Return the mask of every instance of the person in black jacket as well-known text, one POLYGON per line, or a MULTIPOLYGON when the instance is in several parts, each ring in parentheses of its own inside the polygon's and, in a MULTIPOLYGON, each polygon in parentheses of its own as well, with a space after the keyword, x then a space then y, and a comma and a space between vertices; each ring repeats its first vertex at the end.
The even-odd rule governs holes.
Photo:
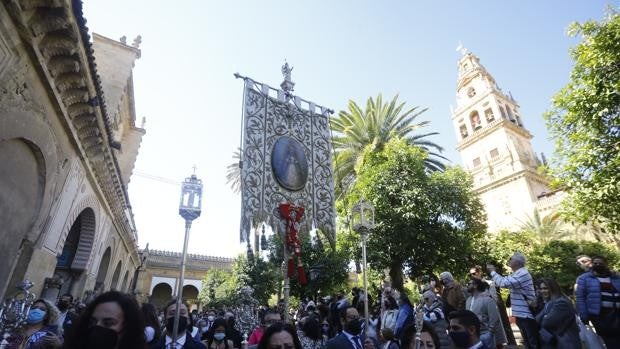
POLYGON ((97 296, 87 307, 74 326, 74 330, 65 339, 64 349, 146 349, 144 330, 145 326, 140 309, 135 299, 128 295, 117 291, 110 291, 97 296))
POLYGON ((164 308, 166 333, 150 345, 150 349, 169 349, 172 343, 176 341, 176 349, 207 349, 204 345, 191 336, 191 332, 193 324, 188 310, 189 308, 187 304, 181 303, 179 310, 179 316, 178 331, 176 336, 172 335, 174 323, 174 319, 176 312, 176 299, 172 299, 164 308))
POLYGON ((359 313, 356 308, 352 306, 349 306, 342 309, 340 313, 340 320, 343 328, 342 332, 327 342, 326 349, 354 349, 363 347, 364 337, 361 332, 362 328, 362 324, 359 313))

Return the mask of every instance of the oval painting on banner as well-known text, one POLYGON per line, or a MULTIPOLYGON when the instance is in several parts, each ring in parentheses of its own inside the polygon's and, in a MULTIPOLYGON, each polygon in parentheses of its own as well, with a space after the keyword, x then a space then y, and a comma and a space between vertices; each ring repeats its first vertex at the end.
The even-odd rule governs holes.
POLYGON ((303 189, 308 179, 308 162, 305 154, 303 145, 295 139, 287 136, 283 136, 276 141, 273 148, 271 156, 271 162, 272 170, 278 183, 284 188, 291 191, 297 191, 303 189))

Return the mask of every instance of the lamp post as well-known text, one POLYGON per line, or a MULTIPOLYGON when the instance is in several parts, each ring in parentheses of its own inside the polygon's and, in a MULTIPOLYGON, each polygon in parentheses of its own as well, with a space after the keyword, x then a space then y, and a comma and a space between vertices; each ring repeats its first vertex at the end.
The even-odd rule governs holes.
POLYGON ((179 215, 185 219, 185 233, 179 282, 177 286, 177 296, 176 309, 172 337, 173 335, 174 339, 171 344, 171 348, 175 348, 178 330, 179 316, 179 312, 182 300, 182 294, 186 262, 188 240, 192 222, 201 215, 202 191, 202 181, 193 174, 182 183, 181 197, 179 209, 179 215))
POLYGON ((354 231, 361 235, 362 243, 363 274, 363 284, 365 297, 364 302, 365 329, 369 329, 368 306, 368 302, 367 271, 367 259, 366 248, 368 236, 375 225, 374 208, 371 204, 363 200, 354 205, 351 211, 351 223, 354 231))

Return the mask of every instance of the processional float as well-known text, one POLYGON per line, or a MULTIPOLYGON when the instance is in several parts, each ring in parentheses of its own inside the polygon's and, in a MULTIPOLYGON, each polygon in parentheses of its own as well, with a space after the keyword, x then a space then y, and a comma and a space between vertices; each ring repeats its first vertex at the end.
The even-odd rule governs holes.
POLYGON ((291 79, 292 68, 286 62, 282 69, 284 80, 280 85, 281 89, 276 89, 247 77, 235 73, 235 77, 243 79, 244 83, 241 148, 241 190, 242 196, 240 231, 240 240, 247 243, 250 249, 250 234, 265 225, 270 226, 272 231, 281 235, 284 243, 284 303, 288 310, 289 278, 296 276, 300 285, 307 282, 305 270, 302 260, 301 236, 316 228, 333 242, 335 235, 334 187, 332 161, 332 149, 329 117, 333 111, 292 94, 295 83, 291 79))
POLYGON ((29 311, 36 297, 30 290, 33 286, 32 282, 28 280, 25 280, 17 286, 18 292, 6 299, 5 299, 0 308, 0 331, 2 334, 0 345, 0 349, 6 348, 9 344, 8 339, 13 332, 25 325, 29 311))

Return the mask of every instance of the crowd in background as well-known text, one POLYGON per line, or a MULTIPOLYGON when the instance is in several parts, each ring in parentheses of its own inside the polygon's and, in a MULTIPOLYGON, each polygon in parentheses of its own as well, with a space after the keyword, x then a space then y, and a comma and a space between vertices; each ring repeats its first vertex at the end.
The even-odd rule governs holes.
MULTIPOLYGON (((585 271, 576 281, 574 293, 575 303, 563 293, 555 280, 548 278, 534 280, 527 270, 525 256, 517 252, 507 261, 513 273, 506 276, 499 274, 493 265, 471 267, 467 282, 458 282, 449 271, 426 278, 420 290, 421 303, 412 305, 407 294, 393 289, 387 285, 374 297, 355 287, 348 298, 343 294, 303 301, 298 309, 284 309, 282 302, 276 308, 260 307, 256 313, 260 325, 247 334, 247 347, 262 349, 290 348, 301 349, 413 349, 417 338, 421 348, 455 348, 482 349, 501 348, 515 343, 507 308, 519 329, 526 349, 551 348, 579 349, 584 343, 585 323, 590 323, 609 349, 620 348, 620 276, 610 270, 604 257, 579 256, 576 261, 585 271), (508 299, 502 299, 501 288, 510 290, 508 299), (363 318, 366 301, 369 307, 368 319, 363 318), (416 322, 423 325, 416 330, 416 322)), ((88 304, 74 302, 72 295, 64 294, 55 304, 43 299, 36 300, 29 311, 26 324, 10 335, 7 348, 42 349, 50 348, 87 349, 135 348, 146 349, 182 348, 191 349, 241 349, 245 339, 236 323, 239 314, 228 308, 193 310, 185 302, 179 307, 178 333, 172 335, 177 305, 174 299, 160 309, 149 303, 139 305, 132 296, 112 290, 100 295, 88 304)))

